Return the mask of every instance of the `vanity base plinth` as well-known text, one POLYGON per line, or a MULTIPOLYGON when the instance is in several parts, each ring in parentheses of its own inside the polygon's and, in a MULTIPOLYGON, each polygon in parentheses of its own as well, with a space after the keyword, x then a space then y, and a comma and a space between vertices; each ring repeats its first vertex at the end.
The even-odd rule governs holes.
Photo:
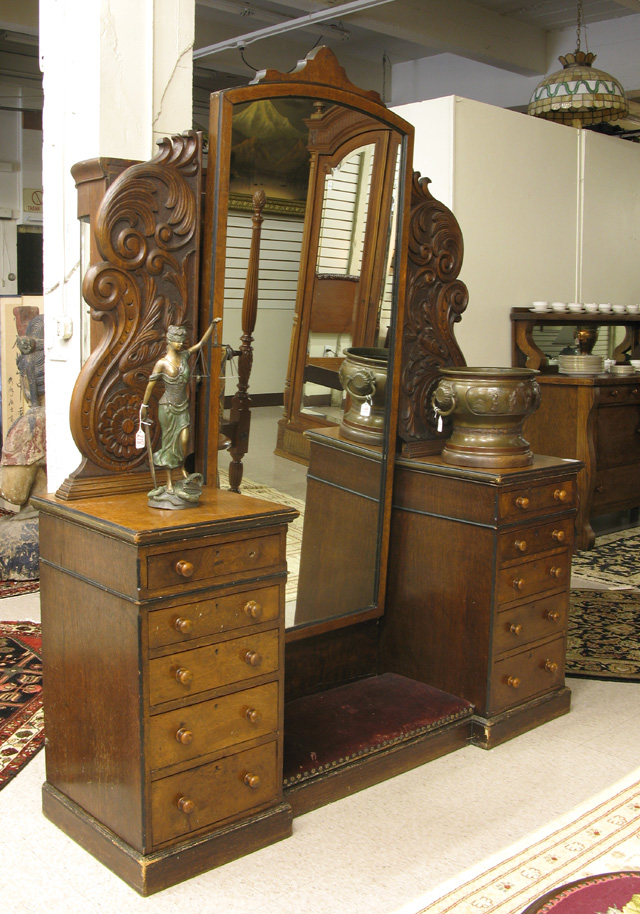
POLYGON ((571 699, 571 692, 566 686, 554 692, 541 696, 522 705, 511 708, 502 713, 490 718, 474 715, 471 721, 471 744, 484 749, 491 749, 521 734, 569 712, 571 699))
POLYGON ((147 855, 141 854, 108 829, 50 784, 44 783, 43 788, 43 813, 49 820, 142 896, 150 895, 252 852, 291 835, 292 827, 292 807, 286 802, 216 831, 147 855))
POLYGON ((309 780, 285 788, 285 798, 292 808, 294 816, 301 815, 391 778, 466 746, 469 742, 470 721, 468 718, 445 726, 441 729, 407 741, 388 749, 384 749, 371 756, 354 760, 343 767, 325 772, 309 780))
POLYGON ((393 673, 382 673, 295 700, 285 706, 285 727, 284 778, 285 797, 297 815, 361 790, 468 744, 473 706, 467 701, 425 684, 393 673))

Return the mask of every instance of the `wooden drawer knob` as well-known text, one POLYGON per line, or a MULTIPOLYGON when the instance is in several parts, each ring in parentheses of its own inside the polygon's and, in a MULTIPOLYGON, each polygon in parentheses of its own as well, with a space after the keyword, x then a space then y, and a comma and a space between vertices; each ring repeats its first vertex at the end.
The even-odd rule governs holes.
POLYGON ((255 724, 259 723, 262 718, 261 712, 257 709, 252 708, 248 708, 245 713, 245 717, 251 724, 255 724))
POLYGON ((523 553, 527 551, 527 545, 526 541, 522 540, 516 540, 514 545, 515 545, 516 550, 517 550, 523 553))
POLYGON ((262 655, 258 652, 249 650, 245 653, 244 659, 247 664, 252 667, 257 667, 261 665, 262 661, 262 655))
POLYGON ((611 391, 610 389, 609 395, 613 398, 617 398, 619 394, 619 391, 616 389, 612 389, 611 391))
POLYGON ((187 685, 191 683, 193 679, 193 672, 187 669, 180 668, 176 671, 175 676, 176 680, 183 685, 187 685))
POLYGON ((194 568, 193 564, 185 560, 179 560, 176 564, 175 568, 177 573, 181 576, 186 578, 190 578, 194 573, 194 568))
POLYGON ((558 665, 555 661, 547 660, 544 666, 545 671, 552 673, 556 673, 558 669, 558 665))
POLYGON ((516 499, 515 503, 518 508, 524 510, 528 509, 530 502, 528 497, 520 496, 516 499))
POLYGON ((192 621, 187 618, 176 618, 174 625, 176 631, 182 634, 187 634, 191 632, 193 625, 192 621))
POLYGON ((258 620, 262 617, 263 611, 261 604, 254 600, 250 600, 245 604, 244 609, 245 614, 252 619, 258 620))
POLYGON ((256 790, 260 785, 260 778, 258 775, 254 775, 247 773, 244 777, 244 783, 250 788, 256 790))
POLYGON ((566 538, 565 532, 562 529, 552 531, 552 538, 559 543, 565 542, 566 538))
POLYGON ((520 679, 514 676, 510 676, 507 680, 507 685, 512 688, 517 689, 520 687, 521 683, 520 679))
POLYGON ((552 611, 548 611, 547 616, 548 620, 554 623, 558 622, 560 618, 560 614, 558 612, 552 611))
POLYGON ((509 631, 513 634, 519 636, 522 632, 522 626, 521 624, 517 624, 513 623, 515 624, 511 624, 509 631))
POLYGON ((189 816, 195 809, 195 805, 193 801, 186 797, 182 796, 177 800, 177 805, 181 812, 189 816))
POLYGON ((185 746, 190 744, 193 740, 193 732, 185 728, 181 728, 177 730, 175 735, 178 742, 185 746))
POLYGON ((514 589, 518 590, 522 590, 524 588, 525 584, 525 583, 524 579, 514 579, 513 581, 513 585, 514 589))
POLYGON ((568 497, 568 493, 563 489, 556 489, 554 492, 554 499, 560 502, 565 502, 568 497))
POLYGON ((553 566, 549 570, 550 576, 556 579, 562 578, 563 572, 562 567, 553 566))

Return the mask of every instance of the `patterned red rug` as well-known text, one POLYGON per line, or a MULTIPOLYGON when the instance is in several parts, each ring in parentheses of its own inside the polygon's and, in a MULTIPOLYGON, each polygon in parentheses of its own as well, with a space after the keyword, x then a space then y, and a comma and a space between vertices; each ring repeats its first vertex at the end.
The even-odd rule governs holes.
POLYGON ((42 703, 41 625, 33 622, 0 622, 0 790, 4 787, 44 745, 44 723, 42 703))
POLYGON ((0 582, 0 598, 16 596, 28 593, 38 592, 39 588, 39 580, 25 581, 6 580, 0 582))

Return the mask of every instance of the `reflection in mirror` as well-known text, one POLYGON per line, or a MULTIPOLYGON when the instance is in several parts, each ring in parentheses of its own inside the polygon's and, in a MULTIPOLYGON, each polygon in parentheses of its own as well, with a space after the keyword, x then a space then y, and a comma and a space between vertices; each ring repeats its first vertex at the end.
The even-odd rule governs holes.
MULTIPOLYGON (((241 492, 295 505, 302 516, 288 533, 286 627, 313 624, 346 616, 380 614, 379 583, 383 534, 389 424, 385 419, 383 441, 372 445, 343 435, 341 425, 348 400, 338 376, 346 351, 356 347, 393 347, 397 277, 394 272, 405 147, 406 124, 385 110, 373 93, 350 94, 347 105, 332 100, 334 79, 323 79, 320 93, 306 98, 303 85, 290 92, 259 84, 213 96, 210 132, 223 185, 217 188, 218 209, 210 218, 220 223, 212 238, 214 313, 224 313, 223 342, 249 345, 252 362, 250 384, 252 431, 241 492), (262 443, 270 441, 270 453, 252 462, 261 402, 284 402, 284 414, 270 436, 260 432, 262 443), (247 319, 253 268, 258 276, 254 319, 247 319), (256 210, 257 191, 265 196, 256 210)), ((234 358, 230 358, 224 382, 227 406, 234 391, 234 358)), ((221 423, 233 439, 233 414, 221 423)), ((225 485, 225 458, 220 453, 221 485, 225 485)))

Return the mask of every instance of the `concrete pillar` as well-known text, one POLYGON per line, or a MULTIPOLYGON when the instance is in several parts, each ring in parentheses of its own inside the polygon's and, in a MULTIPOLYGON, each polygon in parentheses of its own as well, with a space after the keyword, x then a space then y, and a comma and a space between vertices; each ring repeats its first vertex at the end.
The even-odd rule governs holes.
POLYGON ((40 0, 40 52, 44 92, 43 129, 44 268, 44 291, 47 409, 48 489, 53 492, 81 461, 69 429, 69 401, 80 367, 82 307, 80 265, 80 227, 76 217, 76 190, 69 170, 76 162, 100 155, 145 160, 155 155, 157 139, 191 128, 192 88, 192 56, 196 0, 40 0))

